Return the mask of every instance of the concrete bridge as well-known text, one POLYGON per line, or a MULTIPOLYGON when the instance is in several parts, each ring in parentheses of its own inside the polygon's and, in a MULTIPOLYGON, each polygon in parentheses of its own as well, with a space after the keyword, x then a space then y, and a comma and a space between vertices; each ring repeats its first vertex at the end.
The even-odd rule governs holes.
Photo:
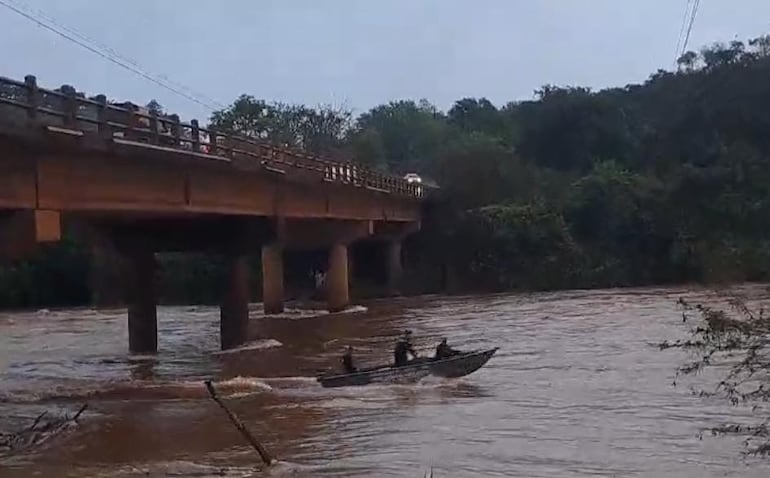
POLYGON ((362 239, 381 239, 388 252, 389 279, 396 282, 401 270, 401 240, 419 229, 424 186, 353 164, 334 161, 242 137, 203 128, 194 120, 184 124, 177 115, 160 115, 126 104, 119 106, 108 103, 104 95, 87 98, 68 85, 55 90, 41 89, 31 75, 22 82, 0 77, 0 255, 8 260, 33 254, 38 244, 60 240, 64 222, 75 224, 95 242, 115 249, 126 259, 129 343, 131 352, 153 352, 157 350, 155 253, 165 251, 209 251, 223 254, 228 260, 227 284, 223 284, 220 323, 222 349, 234 348, 247 340, 249 291, 247 256, 261 253, 264 312, 277 314, 284 309, 283 254, 290 249, 328 248, 326 291, 329 311, 340 311, 349 304, 348 246, 362 239))

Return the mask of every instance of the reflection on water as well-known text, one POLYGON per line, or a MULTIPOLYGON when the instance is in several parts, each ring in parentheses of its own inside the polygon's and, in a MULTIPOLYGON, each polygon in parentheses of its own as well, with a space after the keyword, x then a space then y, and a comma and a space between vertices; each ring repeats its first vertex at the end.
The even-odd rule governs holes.
MULTIPOLYGON (((317 315, 294 309, 279 317, 262 317, 256 304, 252 308, 251 342, 237 351, 218 352, 218 309, 203 307, 160 307, 158 356, 128 356, 125 310, 70 310, 0 314, 0 431, 28 423, 43 410, 58 407, 73 409, 86 400, 91 405, 78 430, 27 455, 0 458, 0 477, 162 476, 419 476, 431 466, 436 477, 541 476, 545 477, 600 476, 768 476, 770 465, 760 460, 743 458, 740 439, 697 437, 703 428, 727 421, 751 422, 750 410, 692 396, 685 387, 671 387, 673 370, 686 357, 677 351, 660 352, 650 345, 685 334, 674 302, 681 295, 713 301, 725 298, 703 290, 643 289, 376 301, 351 313, 317 315), (458 348, 501 347, 496 356, 481 370, 458 381, 427 378, 418 384, 322 389, 313 377, 336 364, 343 346, 354 345, 360 367, 390 361, 393 339, 406 327, 413 329, 418 347, 428 352, 443 335, 458 348), (243 421, 282 462, 268 473, 257 471, 258 458, 207 395, 202 381, 209 378, 243 421)), ((746 287, 742 291, 764 301, 765 287, 746 287)))

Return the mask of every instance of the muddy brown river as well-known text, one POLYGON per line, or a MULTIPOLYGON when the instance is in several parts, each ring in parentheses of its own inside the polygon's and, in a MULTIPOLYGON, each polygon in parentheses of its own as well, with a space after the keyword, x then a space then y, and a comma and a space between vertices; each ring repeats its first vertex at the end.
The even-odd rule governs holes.
MULTIPOLYGON (((709 385, 714 373, 672 386, 675 368, 688 357, 678 350, 657 351, 656 342, 684 337, 689 324, 683 324, 675 302, 681 295, 693 300, 722 301, 725 293, 693 288, 660 288, 456 297, 428 297, 368 302, 344 314, 327 315, 292 308, 280 317, 262 317, 259 304, 252 305, 251 333, 254 340, 238 351, 218 352, 218 309, 209 307, 160 307, 159 312, 159 353, 155 356, 128 355, 125 310, 48 310, 0 314, 0 431, 26 426, 44 410, 75 410, 85 401, 90 405, 77 428, 25 454, 0 457, 0 477, 280 476, 335 477, 422 477, 431 466, 435 477, 572 477, 595 476, 638 477, 770 477, 770 461, 744 456, 741 438, 698 437, 702 429, 729 421, 751 423, 751 409, 692 395, 687 385, 709 385), (484 368, 460 380, 427 379, 417 384, 323 389, 313 379, 319 371, 336 365, 342 346, 353 345, 360 366, 390 360, 393 340, 404 327, 413 330, 417 349, 429 354, 442 335, 454 346, 465 350, 499 345, 500 351, 484 368), (226 402, 281 462, 268 472, 255 471, 259 459, 208 396, 201 381, 211 378, 226 402)), ((766 286, 745 286, 734 290, 759 301, 770 300, 766 286)))

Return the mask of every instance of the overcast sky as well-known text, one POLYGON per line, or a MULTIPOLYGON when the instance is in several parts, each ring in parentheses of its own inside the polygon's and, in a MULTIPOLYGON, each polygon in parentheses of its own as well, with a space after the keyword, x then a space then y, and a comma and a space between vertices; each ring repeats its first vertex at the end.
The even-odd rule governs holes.
MULTIPOLYGON (((534 90, 545 83, 583 85, 598 88, 642 81, 658 68, 671 68, 687 0, 217 0, 2 0, 44 15, 133 61, 153 76, 163 76, 221 104, 228 104, 242 92, 270 100, 311 104, 328 103, 347 106, 358 112, 391 100, 426 98, 444 110, 462 96, 486 97, 499 105, 511 100, 530 98, 534 90)), ((68 83, 89 94, 105 93, 112 98, 144 103, 153 98, 185 118, 207 119, 210 110, 117 66, 0 5, 0 40, 5 46, 0 63, 0 75, 20 79, 34 73, 42 86, 55 87, 68 83)), ((690 41, 691 47, 738 38, 743 39, 770 32, 770 0, 701 0, 690 41)))

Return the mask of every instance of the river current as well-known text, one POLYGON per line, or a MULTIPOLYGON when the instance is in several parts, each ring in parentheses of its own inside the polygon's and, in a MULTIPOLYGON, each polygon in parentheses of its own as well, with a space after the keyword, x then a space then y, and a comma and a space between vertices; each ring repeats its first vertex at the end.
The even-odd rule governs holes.
POLYGON ((279 316, 262 317, 260 304, 252 304, 251 342, 238 351, 218 352, 218 309, 213 307, 159 307, 159 353, 153 357, 127 354, 126 310, 69 309, 0 314, 0 432, 27 426, 44 410, 76 410, 83 402, 90 404, 76 428, 26 453, 0 457, 0 477, 281 476, 334 477, 421 477, 432 466, 434 477, 583 477, 765 477, 770 476, 770 460, 744 456, 741 438, 713 437, 702 430, 727 422, 753 423, 751 409, 693 395, 688 387, 713 386, 718 370, 673 385, 675 368, 689 358, 683 351, 658 351, 657 342, 685 337, 690 324, 683 324, 675 302, 682 296, 694 301, 723 302, 730 293, 741 293, 760 303, 770 299, 767 287, 755 284, 721 292, 692 288, 660 288, 450 297, 437 296, 373 301, 333 315, 294 308, 279 316), (500 350, 484 368, 459 380, 426 379, 417 384, 324 389, 313 379, 319 371, 336 366, 343 347, 352 344, 360 366, 389 362, 395 337, 406 328, 413 330, 417 349, 428 354, 443 335, 456 348, 471 349, 499 346, 500 350), (211 378, 225 401, 280 462, 268 471, 258 471, 258 457, 207 394, 202 381, 211 378))

